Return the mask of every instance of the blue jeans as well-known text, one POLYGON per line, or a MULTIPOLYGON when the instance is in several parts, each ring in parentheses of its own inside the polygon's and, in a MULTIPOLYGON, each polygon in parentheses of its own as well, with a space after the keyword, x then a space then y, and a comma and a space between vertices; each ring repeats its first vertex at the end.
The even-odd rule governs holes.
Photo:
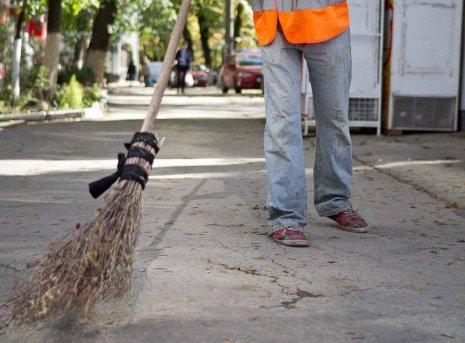
POLYGON ((278 32, 276 39, 272 44, 262 47, 265 91, 266 124, 264 138, 264 145, 267 171, 268 191, 267 202, 269 213, 269 222, 270 234, 280 227, 289 226, 304 227, 307 223, 307 195, 303 141, 301 131, 300 96, 301 72, 301 57, 306 58, 313 94, 316 125, 316 155, 314 169, 314 202, 319 216, 330 216, 352 207, 350 200, 350 183, 352 175, 352 147, 348 122, 349 91, 351 79, 351 51, 350 32, 348 30, 340 35, 326 42, 315 44, 292 44, 287 42, 282 33, 278 32))

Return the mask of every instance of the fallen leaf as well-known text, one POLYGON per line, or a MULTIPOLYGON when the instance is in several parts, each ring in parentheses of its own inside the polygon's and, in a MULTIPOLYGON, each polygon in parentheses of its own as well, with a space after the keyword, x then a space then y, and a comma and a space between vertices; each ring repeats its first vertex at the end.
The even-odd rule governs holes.
POLYGON ((457 209, 458 208, 458 204, 455 202, 448 202, 445 204, 445 208, 449 209, 453 208, 457 209))
POLYGON ((456 338, 456 336, 448 333, 441 333, 441 336, 451 338, 456 338))

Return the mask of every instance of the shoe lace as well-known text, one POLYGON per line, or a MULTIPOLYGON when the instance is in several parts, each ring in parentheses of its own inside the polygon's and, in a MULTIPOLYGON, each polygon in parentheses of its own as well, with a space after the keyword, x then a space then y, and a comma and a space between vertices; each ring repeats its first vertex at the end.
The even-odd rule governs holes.
POLYGON ((298 227, 285 227, 282 232, 284 234, 288 233, 286 232, 289 231, 297 231, 303 233, 302 229, 298 227))
POLYGON ((358 218, 359 216, 358 214, 354 209, 350 208, 342 212, 345 214, 345 215, 351 218, 358 218))

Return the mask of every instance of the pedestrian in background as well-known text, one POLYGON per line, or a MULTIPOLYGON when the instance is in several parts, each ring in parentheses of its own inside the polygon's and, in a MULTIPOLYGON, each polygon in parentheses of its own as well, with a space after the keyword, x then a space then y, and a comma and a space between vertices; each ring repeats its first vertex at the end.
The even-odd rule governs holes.
POLYGON ((152 87, 153 85, 153 81, 151 77, 150 69, 149 64, 149 60, 146 58, 144 58, 144 61, 143 66, 141 72, 142 74, 145 87, 152 87))
POLYGON ((131 59, 128 65, 127 72, 127 76, 126 80, 131 82, 135 81, 136 77, 136 67, 132 59, 131 59))
POLYGON ((178 92, 180 88, 183 95, 185 92, 185 81, 186 75, 190 68, 192 60, 192 55, 190 51, 188 43, 184 41, 182 48, 177 51, 176 56, 176 60, 177 80, 178 92))

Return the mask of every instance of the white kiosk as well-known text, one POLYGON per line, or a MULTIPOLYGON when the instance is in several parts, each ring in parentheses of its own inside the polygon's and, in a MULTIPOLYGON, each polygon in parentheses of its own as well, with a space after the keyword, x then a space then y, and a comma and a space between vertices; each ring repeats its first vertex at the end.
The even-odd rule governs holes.
MULTIPOLYGON (((371 127, 377 129, 377 133, 381 134, 381 110, 382 88, 382 70, 384 23, 384 0, 349 0, 350 15, 351 21, 352 53, 353 67, 349 109, 349 122, 351 127, 371 127)), ((311 86, 308 80, 308 72, 304 61, 302 68, 302 104, 301 108, 303 120, 303 132, 307 135, 309 127, 315 126, 311 86)))
POLYGON ((405 130, 450 131, 457 130, 459 95, 462 18, 463 0, 423 0, 419 1, 405 0, 388 1, 392 19, 392 32, 387 36, 392 37, 390 60, 385 70, 386 86, 388 101, 386 111, 388 129, 405 130))

